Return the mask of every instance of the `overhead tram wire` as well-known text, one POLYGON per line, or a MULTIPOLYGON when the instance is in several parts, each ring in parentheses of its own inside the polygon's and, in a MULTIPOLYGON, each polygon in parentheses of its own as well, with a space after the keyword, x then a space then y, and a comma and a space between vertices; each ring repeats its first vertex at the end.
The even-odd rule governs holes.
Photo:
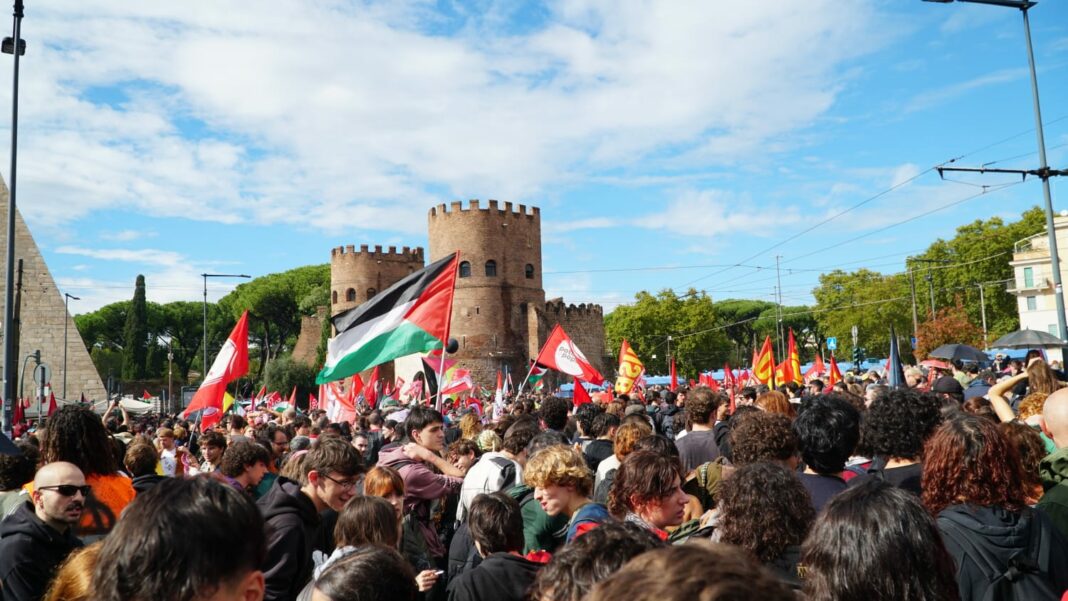
MULTIPOLYGON (((1027 130, 1017 133, 974 150, 970 151, 928 168, 923 171, 829 217, 818 223, 792 235, 742 260, 737 263, 683 284, 680 288, 685 289, 698 282, 727 272, 747 262, 798 238, 856 209, 888 194, 893 191, 909 184, 930 172, 935 171, 940 167, 954 163, 975 154, 1033 132, 1034 127, 1027 130)), ((1055 123, 1068 118, 1067 114, 1045 123, 1047 125, 1055 123)))

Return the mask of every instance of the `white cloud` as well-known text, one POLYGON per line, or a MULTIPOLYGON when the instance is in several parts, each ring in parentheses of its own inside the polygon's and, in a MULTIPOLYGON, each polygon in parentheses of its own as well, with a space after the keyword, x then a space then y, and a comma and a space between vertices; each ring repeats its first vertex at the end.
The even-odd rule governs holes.
MULTIPOLYGON (((32 200, 31 222, 63 224, 104 208, 228 223, 278 223, 337 232, 363 229, 415 233, 424 230, 425 212, 444 192, 461 197, 493 196, 521 202, 540 197, 547 185, 621 167, 635 168, 639 177, 667 164, 702 168, 733 163, 783 149, 783 138, 809 126, 830 108, 843 84, 840 68, 883 43, 893 30, 871 5, 824 0, 787 4, 565 0, 548 5, 549 25, 520 35, 499 26, 500 10, 480 22, 474 11, 455 38, 423 33, 437 24, 425 2, 304 4, 296 1, 156 3, 108 0, 60 0, 38 7, 25 35, 42 41, 23 74, 19 196, 32 200)), ((9 93, 0 86, 0 105, 9 93)))
POLYGON ((1028 71, 1025 67, 999 70, 977 77, 920 93, 907 102, 903 108, 903 112, 914 112, 928 109, 948 102, 976 89, 1011 82, 1028 76, 1028 71))
POLYGON ((88 257, 108 261, 116 261, 138 263, 150 265, 169 266, 175 266, 184 264, 188 261, 181 253, 151 249, 94 249, 72 246, 62 246, 55 249, 55 253, 88 257))
POLYGON ((801 218, 796 207, 756 206, 750 199, 728 192, 713 190, 691 191, 681 192, 662 212, 647 215, 634 221, 632 225, 652 229, 660 229, 680 235, 705 237, 711 239, 718 234, 735 233, 759 236, 772 236, 784 226, 799 222, 801 218))
POLYGON ((543 231, 547 235, 566 233, 575 231, 591 229, 603 229, 616 227, 624 224, 624 222, 618 219, 609 217, 594 217, 596 218, 581 219, 565 222, 559 222, 555 221, 547 222, 543 222, 543 231))
POLYGON ((114 232, 104 232, 100 234, 100 238, 107 241, 126 242, 134 241, 143 238, 155 237, 157 233, 152 231, 130 230, 122 230, 114 232))

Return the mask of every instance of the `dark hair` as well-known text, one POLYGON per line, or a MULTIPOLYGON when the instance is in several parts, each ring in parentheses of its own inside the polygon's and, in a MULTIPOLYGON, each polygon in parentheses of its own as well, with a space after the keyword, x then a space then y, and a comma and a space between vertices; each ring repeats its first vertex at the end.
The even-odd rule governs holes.
POLYGON ((610 513, 621 519, 628 513, 637 511, 635 505, 662 499, 670 495, 682 484, 684 477, 679 459, 649 451, 635 451, 626 456, 617 470, 609 491, 607 505, 610 513))
POLYGON ((350 444, 338 438, 320 439, 317 445, 307 452, 304 462, 304 474, 314 471, 321 475, 326 475, 333 471, 338 473, 345 477, 350 477, 362 474, 366 471, 361 454, 350 444))
POLYGON ((592 431, 594 418, 603 413, 605 409, 600 405, 596 403, 586 403, 575 409, 574 416, 575 421, 581 429, 584 435, 590 436, 592 431))
POLYGON ((685 404, 687 413, 695 424, 707 424, 710 420, 714 419, 718 407, 726 401, 726 397, 721 393, 714 392, 708 386, 699 386, 694 389, 686 398, 685 404))
POLYGON ((160 458, 158 453, 151 443, 144 441, 136 441, 127 448, 124 459, 124 465, 131 476, 141 476, 155 473, 157 464, 160 458))
POLYGON ((45 464, 60 461, 72 462, 88 477, 92 475, 110 475, 117 471, 119 466, 110 437, 98 416, 89 409, 76 405, 67 405, 58 409, 48 421, 41 443, 40 464, 45 464))
POLYGON ((541 419, 545 424, 547 428, 552 430, 561 431, 565 428, 570 405, 565 399, 555 397, 551 397, 542 401, 538 412, 541 419))
POLYGON ((334 531, 334 538, 337 547, 377 544, 393 548, 398 548, 400 532, 396 511, 390 503, 381 496, 356 496, 349 500, 338 516, 334 531))
POLYGON ((412 440, 411 435, 412 431, 420 431, 429 426, 436 423, 444 424, 444 419, 441 413, 434 409, 422 406, 416 406, 410 410, 403 427, 404 437, 409 440, 412 440))
POLYGON ((345 557, 327 569, 315 582, 314 588, 333 601, 416 601, 418 593, 413 570, 405 560, 397 551, 385 547, 372 545, 361 549, 345 557))
POLYGON ((806 465, 818 474, 835 474, 843 470, 846 462, 853 452, 859 439, 860 415, 848 400, 836 394, 822 395, 812 400, 796 419, 793 424, 793 430, 797 434, 802 458, 806 465))
POLYGON ((658 434, 649 434, 638 439, 634 444, 632 452, 643 451, 650 451, 662 455, 675 458, 680 458, 680 453, 675 442, 668 437, 658 434))
POLYGON ((260 462, 269 465, 271 459, 267 450, 260 444, 244 441, 240 441, 232 444, 226 449, 220 461, 219 469, 224 475, 235 478, 241 475, 249 468, 260 462))
POLYGON ((993 408, 992 404, 988 399, 981 397, 973 397, 966 400, 960 406, 960 410, 965 413, 990 420, 996 424, 1001 422, 993 408))
POLYGON ((796 599, 792 591, 746 554, 731 546, 703 541, 695 541, 684 545, 672 546, 647 552, 633 559, 620 570, 594 587, 586 601, 615 601, 621 599, 672 601, 687 601, 695 599, 702 601, 757 599, 764 601, 792 601, 796 599))
POLYGON ((923 452, 924 442, 942 421, 941 401, 936 394, 918 392, 913 389, 894 389, 872 401, 866 414, 862 427, 861 447, 868 456, 917 460, 923 452))
POLYGON ((808 385, 813 387, 818 391, 823 391, 824 387, 824 382, 817 378, 809 381, 808 385))
POLYGON ((932 514, 936 515, 948 506, 963 503, 1004 508, 1010 511, 1017 511, 1026 504, 1018 449, 1007 441, 995 424, 986 419, 963 415, 943 423, 928 440, 924 455, 922 482, 922 501, 932 514))
POLYGON ((791 419, 782 414, 759 411, 754 413, 744 415, 744 419, 733 426, 729 435, 732 463, 737 466, 760 461, 785 461, 798 454, 798 439, 791 426, 791 419))
POLYGON ((503 437, 502 448, 506 451, 514 455, 518 455, 524 451, 533 439, 540 431, 536 420, 531 418, 525 418, 517 421, 507 429, 503 437))
POLYGON ((477 542, 483 555, 500 552, 517 552, 523 550, 524 544, 523 519, 519 503, 505 492, 496 492, 491 494, 478 494, 471 503, 468 518, 468 525, 473 542, 477 542))
POLYGON ((633 523, 606 522, 587 532, 556 552, 549 563, 539 572, 531 591, 531 598, 541 601, 581 601, 595 584, 613 574, 634 557, 651 550, 661 548, 667 544, 649 530, 633 523))
POLYGON ((592 429, 586 433, 593 437, 598 438, 607 435, 612 429, 620 426, 621 421, 619 416, 607 413, 601 413, 593 420, 592 429))
POLYGON ((721 542, 737 545, 750 552, 756 559, 766 564, 779 558, 789 547, 801 544, 816 516, 808 492, 796 476, 780 464, 760 462, 737 467, 721 484, 717 505, 720 515, 718 528, 721 542))
POLYGON ((198 443, 201 448, 209 446, 225 450, 227 447, 227 442, 226 437, 222 434, 213 430, 209 430, 201 435, 199 438, 198 443))
POLYGON ((151 489, 138 495, 126 508, 111 535, 105 538, 93 574, 94 599, 105 601, 126 601, 136 599, 165 599, 169 601, 189 601, 207 596, 251 571, 258 570, 266 558, 265 522, 255 504, 246 496, 232 487, 207 478, 182 479, 167 478, 151 489), (196 552, 175 553, 178 543, 196 552))
POLYGON ((235 414, 231 414, 229 425, 229 429, 234 430, 244 430, 248 426, 248 422, 243 416, 235 414))
POLYGON ((17 490, 34 479, 36 467, 40 454, 37 447, 27 442, 19 442, 15 444, 22 453, 15 455, 0 455, 0 491, 8 491, 17 490))
POLYGON ((958 601, 955 566, 944 545, 936 524, 914 495, 883 480, 872 479, 835 495, 825 506, 802 547, 801 563, 807 567, 803 584, 808 601, 896 601, 903 599, 922 601, 958 601))
POLYGON ((545 448, 558 445, 569 445, 570 441, 563 433, 553 430, 547 430, 539 433, 532 438, 526 449, 528 457, 531 457, 539 451, 545 448))

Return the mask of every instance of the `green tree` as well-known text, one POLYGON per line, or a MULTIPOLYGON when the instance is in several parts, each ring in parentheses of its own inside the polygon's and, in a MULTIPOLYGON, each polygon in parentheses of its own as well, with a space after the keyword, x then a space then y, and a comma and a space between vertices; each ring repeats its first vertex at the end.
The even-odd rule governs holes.
POLYGON ((121 350, 125 344, 124 329, 130 307, 132 301, 120 301, 102 307, 95 311, 74 316, 75 324, 89 352, 97 348, 104 348, 112 350, 121 350))
POLYGON ((748 364, 751 359, 753 347, 761 343, 757 338, 757 321, 763 313, 776 305, 767 301, 743 299, 729 299, 714 303, 714 308, 716 315, 724 324, 724 332, 734 348, 731 357, 733 364, 739 366, 748 364))
POLYGON ((695 378, 700 371, 720 367, 729 356, 731 345, 721 326, 723 321, 718 318, 712 299, 704 293, 691 290, 685 295, 679 296, 669 289, 653 295, 645 291, 635 294, 635 304, 617 306, 605 319, 605 333, 610 348, 619 348, 622 340, 626 338, 645 365, 646 372, 652 374, 667 374, 669 369, 668 355, 669 335, 671 355, 675 357, 680 377, 695 378))
POLYGON ((902 274, 884 275, 864 268, 853 272, 837 270, 819 276, 820 285, 812 292, 818 304, 812 312, 824 341, 827 337, 838 337, 839 343, 838 358, 848 356, 852 338, 851 330, 854 325, 858 327, 858 346, 865 348, 869 357, 888 356, 890 325, 893 324, 898 332, 910 332, 912 327, 907 278, 902 274))
POLYGON ((270 388, 278 391, 285 396, 289 395, 295 386, 297 390, 297 402, 302 408, 306 408, 309 393, 317 392, 318 388, 315 384, 316 369, 300 361, 294 361, 289 355, 276 359, 272 359, 270 365, 270 388))
MULTIPOLYGON (((182 382, 188 381, 190 368, 200 359, 203 333, 203 306, 202 302, 176 301, 159 306, 160 322, 158 332, 161 338, 169 343, 169 348, 173 353, 174 368, 182 382)), ((212 302, 213 313, 218 314, 218 309, 212 302)))
POLYGON ((145 292, 145 280, 143 275, 138 275, 136 279, 135 290, 123 331, 124 337, 122 371, 122 378, 128 380, 144 379, 145 375, 148 341, 148 323, 147 306, 145 292))

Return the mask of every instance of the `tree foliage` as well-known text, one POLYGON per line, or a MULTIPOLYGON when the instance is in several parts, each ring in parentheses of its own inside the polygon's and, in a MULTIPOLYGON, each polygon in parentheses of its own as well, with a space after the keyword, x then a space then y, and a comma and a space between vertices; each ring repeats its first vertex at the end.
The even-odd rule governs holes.
POLYGON ((141 379, 145 377, 146 363, 148 352, 148 315, 145 286, 145 279, 143 275, 138 275, 136 279, 134 295, 127 313, 123 333, 124 344, 123 348, 122 377, 126 379, 141 379))
POLYGON ((297 402, 302 407, 306 407, 309 392, 310 394, 318 391, 315 381, 317 370, 301 361, 293 360, 289 355, 278 359, 272 359, 270 366, 269 383, 270 390, 277 390, 284 395, 289 395, 295 386, 297 390, 297 402))
POLYGON ((717 315, 712 299, 705 294, 692 290, 681 297, 668 288, 654 295, 644 291, 638 293, 633 304, 619 306, 605 318, 605 334, 610 348, 618 349, 624 337, 630 343, 650 374, 665 374, 669 372, 668 351, 668 336, 672 337, 670 345, 680 376, 695 378, 699 371, 721 367, 732 349, 724 331, 717 328, 723 324, 717 315))
POLYGON ((852 344, 852 327, 858 326, 858 346, 865 348, 868 356, 887 356, 889 349, 890 324, 893 324, 898 332, 910 332, 912 328, 907 282, 903 275, 884 275, 864 268, 853 272, 837 270, 821 275, 820 284, 813 292, 817 305, 815 317, 823 337, 837 337, 839 341, 838 356, 844 356, 852 344))

